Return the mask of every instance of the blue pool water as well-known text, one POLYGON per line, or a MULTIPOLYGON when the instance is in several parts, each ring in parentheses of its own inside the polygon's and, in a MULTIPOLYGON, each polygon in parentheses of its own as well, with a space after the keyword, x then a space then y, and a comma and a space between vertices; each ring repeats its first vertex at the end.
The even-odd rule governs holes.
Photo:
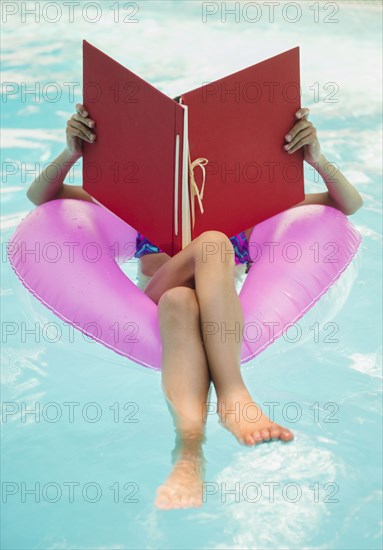
MULTIPOLYGON (((134 3, 96 2, 102 13, 75 11, 71 22, 63 2, 25 2, 26 7, 41 10, 40 23, 19 11, 4 22, 2 36, 3 70, 1 227, 2 251, 1 310, 2 316, 2 549, 376 549, 381 547, 381 512, 382 268, 382 231, 381 2, 338 2, 320 3, 316 21, 312 2, 296 2, 302 17, 293 23, 296 12, 280 1, 272 23, 263 2, 257 2, 262 17, 255 24, 239 4, 236 21, 232 15, 222 22, 222 3, 208 3, 219 12, 202 20, 202 2, 150 1, 134 3), (350 219, 364 238, 354 265, 307 316, 304 337, 296 344, 280 339, 247 365, 243 375, 254 399, 267 408, 274 402, 276 421, 286 423, 296 434, 293 444, 276 443, 253 448, 241 447, 212 414, 208 416, 206 450, 208 495, 201 509, 162 512, 154 507, 155 489, 169 473, 174 439, 173 425, 162 396, 159 373, 138 366, 69 328, 29 294, 16 277, 6 257, 6 244, 20 221, 34 207, 24 193, 35 176, 33 169, 54 159, 65 147, 65 125, 81 95, 83 38, 95 45, 172 97, 298 45, 301 50, 302 106, 309 107, 325 157, 337 164, 362 195, 365 205, 350 219), (48 3, 63 11, 50 11, 42 12, 48 3), (39 82, 40 92, 24 94, 39 82), (75 94, 71 98, 68 83, 72 83, 75 94), (309 329, 316 322, 320 332, 309 329)), ((326 191, 324 182, 305 166, 305 193, 326 191)), ((65 181, 81 185, 81 162, 65 181)), ((127 265, 127 274, 134 279, 136 264, 127 265)))

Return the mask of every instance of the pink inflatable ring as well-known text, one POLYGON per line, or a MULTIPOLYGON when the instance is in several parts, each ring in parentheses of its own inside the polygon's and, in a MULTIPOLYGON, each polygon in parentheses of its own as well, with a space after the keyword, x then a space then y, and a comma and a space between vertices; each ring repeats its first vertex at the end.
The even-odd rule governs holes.
MULTIPOLYGON (((114 351, 146 367, 160 370, 162 349, 157 316, 157 305, 128 278, 119 265, 130 260, 135 252, 136 230, 106 210, 90 202, 72 199, 60 199, 47 202, 31 211, 18 226, 8 245, 8 256, 12 266, 24 286, 42 303, 63 320, 114 351)), ((250 255, 254 262, 239 293, 245 320, 240 364, 246 363, 261 352, 303 316, 336 281, 352 260, 361 242, 361 236, 345 215, 332 207, 317 205, 307 205, 289 209, 255 226, 249 241, 250 255)))

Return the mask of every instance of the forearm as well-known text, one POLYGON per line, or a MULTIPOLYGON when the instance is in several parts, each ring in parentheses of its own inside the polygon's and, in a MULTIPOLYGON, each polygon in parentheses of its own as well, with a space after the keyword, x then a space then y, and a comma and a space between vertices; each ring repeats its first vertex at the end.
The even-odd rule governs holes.
POLYGON ((342 212, 348 215, 352 214, 360 208, 363 204, 363 200, 360 194, 341 172, 322 154, 319 161, 311 165, 317 170, 317 171, 323 179, 330 195, 337 204, 342 212))
POLYGON ((61 154, 57 158, 44 168, 44 169, 28 188, 27 192, 27 196, 35 205, 39 205, 52 199, 56 196, 61 189, 65 178, 70 169, 73 165, 82 155, 72 155, 66 147, 61 154))

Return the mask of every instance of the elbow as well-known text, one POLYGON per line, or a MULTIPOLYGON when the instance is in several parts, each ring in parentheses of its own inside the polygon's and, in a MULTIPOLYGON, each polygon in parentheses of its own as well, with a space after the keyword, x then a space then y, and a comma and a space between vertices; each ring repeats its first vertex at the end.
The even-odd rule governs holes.
POLYGON ((30 191, 30 188, 29 188, 26 193, 27 198, 36 206, 37 206, 42 203, 37 200, 36 199, 30 191))
POLYGON ((33 204, 37 205, 36 201, 34 200, 29 192, 29 189, 26 194, 27 197, 33 204))
POLYGON ((343 212, 346 216, 350 216, 357 212, 363 205, 364 203, 363 199, 360 196, 359 199, 353 207, 343 211, 343 212))
POLYGON ((32 202, 34 202, 32 198, 31 197, 29 188, 26 193, 27 198, 32 202))

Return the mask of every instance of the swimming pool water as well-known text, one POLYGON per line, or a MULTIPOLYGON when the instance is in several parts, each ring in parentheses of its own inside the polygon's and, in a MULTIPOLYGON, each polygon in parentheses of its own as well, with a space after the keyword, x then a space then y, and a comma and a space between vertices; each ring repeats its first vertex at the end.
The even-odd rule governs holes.
MULTIPOLYGON (((2 548, 13 549, 203 549, 373 549, 382 547, 381 492, 382 287, 382 231, 381 2, 330 2, 330 8, 319 3, 319 22, 314 22, 313 2, 298 2, 302 17, 293 24, 294 9, 281 2, 271 23, 265 3, 257 2, 262 14, 257 24, 248 21, 241 2, 237 16, 222 22, 222 3, 209 3, 219 11, 202 22, 202 2, 147 2, 129 3, 98 2, 102 14, 96 24, 86 20, 80 5, 70 22, 63 2, 51 2, 64 11, 55 23, 20 14, 10 15, 3 25, 2 42, 3 71, 1 227, 2 251, 1 309, 2 319, 1 382, 2 414, 2 548), (296 433, 292 444, 275 443, 251 449, 242 447, 218 423, 215 414, 209 414, 205 447, 207 498, 201 509, 161 512, 154 507, 155 489, 169 473, 174 439, 173 425, 162 396, 159 374, 139 366, 75 332, 35 300, 18 281, 6 257, 6 244, 20 221, 34 207, 25 194, 37 168, 54 159, 65 147, 65 125, 81 95, 83 38, 95 45, 172 97, 193 88, 299 45, 301 52, 302 106, 309 107, 325 157, 336 163, 363 196, 365 206, 349 219, 364 237, 354 266, 302 321, 302 337, 295 343, 281 337, 242 371, 253 398, 296 433), (122 14, 139 21, 124 24, 122 14), (117 9, 119 5, 120 22, 112 21, 117 9), (41 90, 26 94, 38 83, 41 90)), ((305 192, 326 191, 324 183, 305 165, 305 192)), ((65 182, 81 184, 81 161, 65 182)), ((26 2, 26 6, 42 10, 47 2, 26 2)), ((132 262, 124 268, 134 280, 136 266, 132 262)), ((89 7, 88 20, 96 13, 89 7)))

